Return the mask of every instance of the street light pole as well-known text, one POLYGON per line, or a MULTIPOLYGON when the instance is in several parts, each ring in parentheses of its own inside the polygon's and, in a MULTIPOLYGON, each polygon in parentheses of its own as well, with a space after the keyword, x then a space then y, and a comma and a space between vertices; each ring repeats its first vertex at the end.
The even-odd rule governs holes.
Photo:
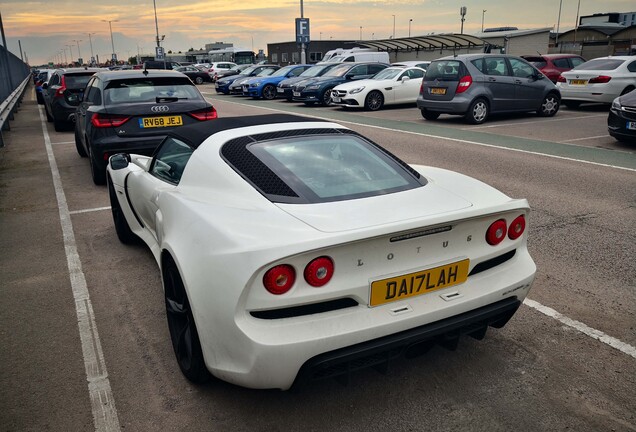
MULTIPOLYGON (((303 41, 301 44, 301 64, 306 64, 306 45, 303 41)), ((300 18, 304 20, 304 13, 303 0, 300 0, 300 18)))
POLYGON ((463 29, 464 25, 465 17, 467 11, 467 7, 466 6, 462 6, 460 9, 461 21, 461 28, 460 33, 463 34, 463 29))
POLYGON ((154 13, 156 30, 156 41, 157 47, 160 47, 160 41, 158 27, 158 22, 156 6, 156 0, 153 0, 154 13))
POLYGON ((73 62, 72 46, 73 45, 66 45, 69 49, 71 62, 73 62))
POLYGON ((72 41, 77 43, 78 53, 78 63, 80 63, 79 59, 81 59, 81 55, 79 42, 82 42, 82 40, 72 40, 72 41))
POLYGON ((484 31, 484 17, 487 10, 482 10, 482 26, 481 30, 483 34, 484 31))
POLYGON ((411 24, 413 20, 414 19, 409 19, 409 26, 408 37, 411 37, 411 24))
POLYGON ((110 35, 111 39, 112 53, 111 61, 116 61, 116 55, 114 45, 114 41, 112 31, 112 22, 118 22, 118 20, 100 20, 103 22, 108 22, 109 24, 110 35))
POLYGON ((358 40, 362 40, 362 28, 364 27, 360 26, 360 39, 358 40))
POLYGON ((94 57, 92 42, 92 40, 91 36, 97 33, 90 33, 90 32, 88 33, 90 46, 91 54, 91 65, 92 65, 94 57))
POLYGON ((395 39, 395 21, 396 15, 392 15, 393 17, 393 29, 392 38, 395 39))

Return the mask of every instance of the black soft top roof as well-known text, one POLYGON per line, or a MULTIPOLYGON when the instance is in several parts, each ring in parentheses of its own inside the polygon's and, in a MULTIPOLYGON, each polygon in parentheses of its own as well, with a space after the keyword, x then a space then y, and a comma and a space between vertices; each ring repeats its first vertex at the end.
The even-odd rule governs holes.
POLYGON ((206 139, 210 136, 221 131, 246 127, 281 123, 325 121, 296 115, 286 114, 271 114, 269 115, 248 116, 240 117, 228 117, 220 118, 174 129, 167 135, 185 142, 196 148, 206 139))

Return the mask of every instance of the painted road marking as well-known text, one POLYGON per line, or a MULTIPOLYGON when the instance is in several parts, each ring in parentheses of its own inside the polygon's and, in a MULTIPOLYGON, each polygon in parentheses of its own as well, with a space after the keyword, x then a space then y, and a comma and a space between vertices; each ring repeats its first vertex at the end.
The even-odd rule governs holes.
POLYGON ((580 332, 588 336, 598 340, 636 359, 636 348, 604 333, 598 330, 592 328, 583 323, 569 318, 551 308, 544 306, 537 302, 526 298, 524 304, 550 317, 555 319, 564 324, 575 329, 580 332))
POLYGON ((63 142, 51 142, 52 145, 58 145, 69 144, 73 144, 76 142, 72 141, 67 141, 63 142))
MULTIPOLYGON (((524 121, 526 122, 506 123, 502 123, 486 125, 469 127, 461 128, 461 130, 465 130, 469 131, 472 130, 493 128, 523 125, 531 125, 535 123, 534 121, 524 121)), ((599 117, 607 117, 607 113, 602 115, 591 115, 576 117, 555 118, 542 120, 542 122, 551 122, 568 121, 572 120, 592 118, 599 117)))
POLYGON ((82 350, 95 429, 96 432, 112 432, 121 431, 114 399, 109 380, 91 301, 77 248, 69 210, 47 128, 42 106, 39 106, 39 111, 46 149, 53 181, 58 207, 72 290, 75 304, 82 350))
POLYGON ((109 210, 112 208, 109 206, 105 207, 101 207, 88 209, 84 209, 80 210, 70 211, 69 214, 73 215, 77 214, 93 212, 101 211, 105 210, 109 210))
POLYGON ((605 135, 601 136, 587 137, 572 139, 561 141, 558 142, 560 143, 564 143, 580 141, 596 139, 603 138, 607 138, 610 136, 608 135, 605 135))

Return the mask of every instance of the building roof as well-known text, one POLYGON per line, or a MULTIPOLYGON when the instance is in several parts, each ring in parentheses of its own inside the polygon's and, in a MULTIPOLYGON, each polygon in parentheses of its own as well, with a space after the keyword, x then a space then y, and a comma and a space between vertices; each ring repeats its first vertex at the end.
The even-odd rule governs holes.
POLYGON ((551 32, 553 28, 549 27, 544 28, 532 29, 507 30, 497 31, 481 32, 474 34, 475 37, 484 39, 505 37, 517 37, 540 33, 551 32))
POLYGON ((403 38, 376 40, 359 41, 358 44, 371 48, 375 48, 381 51, 428 50, 447 48, 451 48, 462 49, 484 45, 484 41, 477 37, 466 34, 440 34, 438 35, 427 35, 403 38))

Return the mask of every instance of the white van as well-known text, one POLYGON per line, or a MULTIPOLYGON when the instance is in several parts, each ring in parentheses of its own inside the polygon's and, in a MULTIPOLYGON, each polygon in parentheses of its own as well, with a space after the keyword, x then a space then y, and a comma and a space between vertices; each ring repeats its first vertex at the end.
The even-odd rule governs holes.
POLYGON ((355 47, 347 49, 339 48, 332 50, 327 51, 320 62, 324 62, 322 63, 330 62, 333 57, 343 55, 343 53, 367 52, 371 52, 373 50, 370 48, 355 47))
POLYGON ((382 52, 368 51, 362 52, 358 51, 356 52, 344 52, 338 55, 334 56, 328 61, 329 63, 338 62, 374 62, 390 63, 388 52, 382 52))

